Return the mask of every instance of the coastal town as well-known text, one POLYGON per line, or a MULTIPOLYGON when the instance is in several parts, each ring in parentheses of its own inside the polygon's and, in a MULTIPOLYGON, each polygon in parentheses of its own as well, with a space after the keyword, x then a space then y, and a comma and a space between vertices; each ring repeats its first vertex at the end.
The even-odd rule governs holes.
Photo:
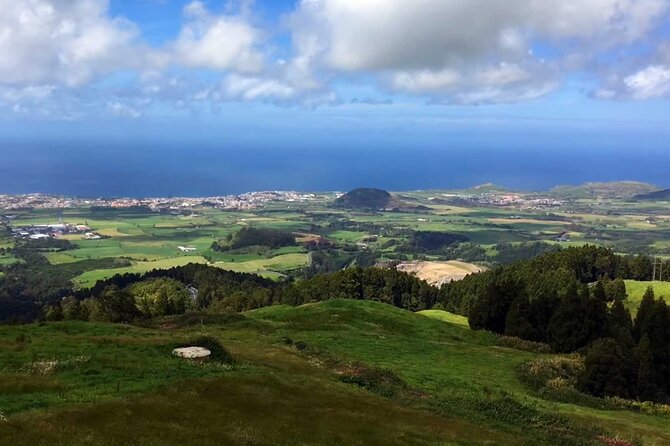
POLYGON ((118 208, 144 207, 156 211, 181 210, 205 206, 221 209, 255 209, 272 202, 297 203, 331 198, 334 193, 325 193, 321 194, 290 191, 264 191, 260 192, 250 192, 238 195, 230 195, 207 197, 165 197, 143 198, 83 198, 44 194, 22 194, 12 195, 8 194, 0 195, 0 209, 6 210, 37 209, 62 209, 87 207, 118 208))

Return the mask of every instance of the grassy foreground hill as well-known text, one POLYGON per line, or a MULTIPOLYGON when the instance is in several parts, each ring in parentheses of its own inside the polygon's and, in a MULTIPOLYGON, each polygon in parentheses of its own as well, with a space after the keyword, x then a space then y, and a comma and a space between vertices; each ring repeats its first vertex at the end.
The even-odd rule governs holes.
POLYGON ((505 445, 604 444, 605 438, 615 438, 646 445, 670 444, 670 416, 600 409, 542 399, 522 384, 517 373, 523 362, 554 357, 500 346, 498 338, 488 333, 470 331, 462 319, 436 309, 420 315, 375 302, 333 300, 299 307, 272 306, 238 315, 189 315, 161 320, 148 327, 71 322, 0 327, 0 439, 9 445, 157 444, 280 444, 424 444, 505 445), (171 348, 205 335, 217 339, 235 358, 234 364, 214 361, 206 364, 190 363, 171 356, 171 348))

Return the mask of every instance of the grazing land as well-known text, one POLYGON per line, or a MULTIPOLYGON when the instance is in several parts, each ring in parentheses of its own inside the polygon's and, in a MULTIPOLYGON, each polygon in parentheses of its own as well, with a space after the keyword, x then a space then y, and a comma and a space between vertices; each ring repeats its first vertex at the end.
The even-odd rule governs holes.
POLYGON ((634 314, 639 306, 643 296, 649 286, 653 288, 656 297, 660 297, 664 298, 668 301, 670 301, 670 282, 652 281, 639 281, 627 280, 626 283, 626 291, 628 296, 626 300, 626 305, 630 311, 634 314))
POLYGON ((199 444, 274 444, 292 442, 327 444, 599 444, 597 437, 616 438, 657 446, 670 442, 669 415, 653 415, 623 410, 604 410, 541 399, 518 379, 517 368, 526 361, 552 357, 498 346, 496 335, 468 330, 459 317, 437 310, 417 314, 375 302, 337 300, 297 307, 273 306, 237 315, 204 315, 194 318, 177 317, 149 327, 71 322, 63 322, 0 328, 0 357, 2 361, 0 403, 6 421, 0 422, 0 436, 13 445, 41 444, 179 444, 197 439, 199 444), (171 355, 172 347, 205 335, 216 339, 234 356, 234 363, 194 363, 171 355))

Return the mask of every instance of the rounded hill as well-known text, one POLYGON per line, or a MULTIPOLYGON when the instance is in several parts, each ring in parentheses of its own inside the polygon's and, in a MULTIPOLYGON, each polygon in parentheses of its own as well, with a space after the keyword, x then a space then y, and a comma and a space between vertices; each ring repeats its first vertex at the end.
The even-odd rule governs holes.
POLYGON ((378 210, 382 209, 391 210, 416 210, 427 209, 426 207, 413 205, 407 203, 384 190, 373 188, 357 188, 337 198, 333 203, 333 207, 347 209, 371 209, 378 210))

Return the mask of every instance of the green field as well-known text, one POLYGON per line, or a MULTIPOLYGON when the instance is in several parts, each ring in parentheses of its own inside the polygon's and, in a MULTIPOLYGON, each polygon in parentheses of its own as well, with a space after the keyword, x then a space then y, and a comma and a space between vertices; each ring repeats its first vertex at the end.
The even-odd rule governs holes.
POLYGON ((650 281, 638 281, 626 280, 626 291, 628 296, 626 300, 626 307, 630 310, 633 315, 636 313, 643 296, 649 286, 653 287, 656 298, 663 297, 668 302, 670 302, 670 282, 650 281))
POLYGON ((10 265, 19 261, 19 260, 14 257, 10 255, 0 255, 0 266, 3 266, 10 265))
POLYGON ((159 260, 142 262, 135 262, 132 266, 120 268, 114 268, 88 271, 74 278, 73 281, 77 287, 89 287, 95 284, 96 281, 118 274, 133 273, 144 273, 156 269, 167 269, 172 267, 181 266, 191 263, 206 263, 206 260, 200 256, 179 256, 181 257, 168 258, 159 260))
POLYGON ((634 439, 648 446, 670 443, 670 418, 623 411, 599 410, 544 400, 531 393, 517 378, 516 369, 522 363, 542 355, 498 347, 495 336, 463 327, 463 320, 442 312, 415 314, 379 303, 337 300, 297 307, 273 306, 238 315, 216 315, 176 318, 169 329, 71 322, 0 328, 0 407, 6 421, 0 422, 0 439, 11 445, 156 444, 407 444, 512 445, 597 444, 594 431, 613 438, 634 439), (171 356, 172 346, 203 334, 216 337, 236 358, 235 365, 189 363, 171 356), (367 382, 358 379, 367 370, 376 371, 367 382), (346 384, 349 375, 360 385, 346 384))
MULTIPOLYGON (((47 253, 47 257, 52 264, 59 265, 86 260, 123 258, 132 261, 132 266, 121 268, 98 268, 87 270, 76 279, 77 286, 86 286, 119 272, 142 272, 155 267, 182 265, 190 260, 246 272, 256 272, 279 279, 307 264, 305 245, 274 249, 212 250, 212 243, 224 240, 246 226, 287 231, 324 237, 335 250, 343 250, 351 257, 358 253, 371 253, 378 259, 414 259, 422 254, 397 248, 410 240, 412 231, 428 231, 447 232, 467 238, 467 243, 480 247, 485 254, 465 250, 453 253, 435 252, 426 255, 429 260, 461 260, 489 266, 509 257, 500 256, 499 245, 517 246, 526 242, 538 242, 546 245, 573 246, 592 244, 610 247, 621 253, 638 252, 670 257, 670 221, 660 217, 670 214, 668 203, 636 203, 624 198, 612 197, 605 201, 598 199, 607 187, 597 185, 588 187, 561 189, 544 195, 563 200, 560 205, 538 209, 480 203, 467 204, 467 200, 477 200, 484 192, 494 199, 510 192, 493 188, 458 191, 417 191, 400 193, 403 198, 426 207, 422 210, 400 212, 334 209, 325 201, 293 203, 272 202, 256 209, 239 211, 197 207, 182 212, 121 209, 109 208, 37 209, 15 211, 10 222, 12 226, 64 222, 72 224, 85 224, 104 238, 97 240, 85 240, 82 234, 64 236, 76 246, 71 251, 47 253), (455 194, 464 198, 452 205, 443 203, 446 194, 451 197, 455 194), (557 238, 565 232, 571 240, 558 243, 557 238), (196 248, 194 252, 181 252, 179 246, 196 248), (356 244, 375 235, 376 240, 356 244)), ((335 265, 359 264, 337 252, 335 265)), ((13 239, 0 236, 0 247, 12 247, 13 239)), ((0 256, 0 267, 12 261, 12 257, 0 256)), ((535 199, 535 194, 518 193, 522 198, 535 199)), ((613 186, 610 190, 619 190, 621 186, 613 186)), ((111 264, 109 260, 99 265, 111 264)))
POLYGON ((428 317, 446 322, 464 327, 469 327, 467 318, 463 316, 441 310, 425 310, 417 312, 417 313, 428 317))

